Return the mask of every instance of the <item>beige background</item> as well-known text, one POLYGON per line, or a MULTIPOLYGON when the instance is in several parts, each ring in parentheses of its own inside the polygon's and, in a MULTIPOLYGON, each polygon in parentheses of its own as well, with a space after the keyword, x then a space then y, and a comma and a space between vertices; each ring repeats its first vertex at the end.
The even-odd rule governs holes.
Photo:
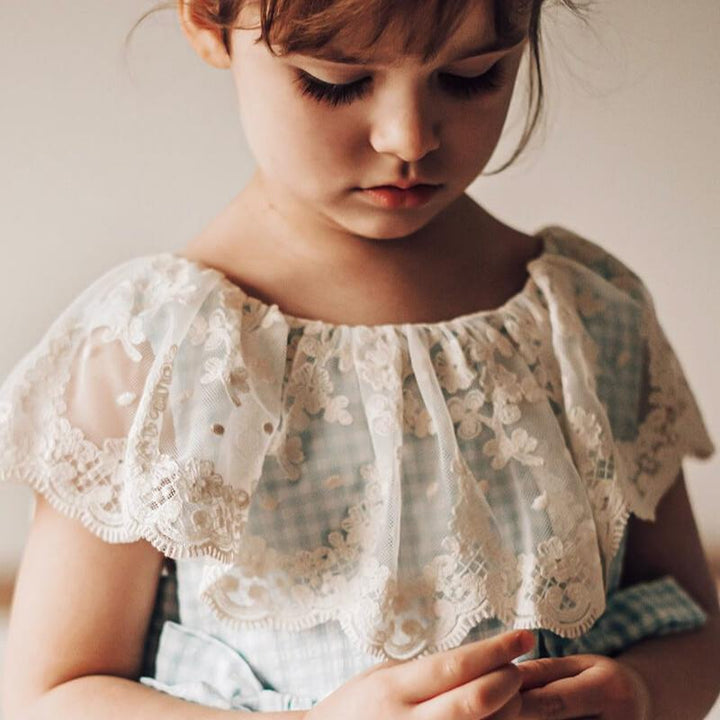
MULTIPOLYGON (((121 42, 134 21, 151 4, 135 0, 107 4, 86 0, 22 3, 0 1, 0 133, 1 243, 0 286, 0 376, 4 377, 19 357, 37 341, 61 308, 109 266, 134 255, 179 248, 236 193, 250 175, 252 163, 241 134, 230 77, 201 64, 185 44, 171 11, 153 17, 139 30, 126 63, 121 42)), ((563 224, 606 246, 638 272, 650 287, 663 325, 682 362, 713 437, 720 438, 718 347, 718 287, 720 208, 718 123, 720 111, 720 5, 714 0, 680 4, 671 0, 644 2, 614 0, 596 4, 588 30, 561 13, 548 24, 550 113, 547 129, 517 167, 498 177, 476 181, 470 193, 506 220, 529 232, 549 223, 563 224)), ((686 461, 686 473, 701 532, 709 547, 720 548, 718 458, 708 462, 686 461)), ((0 573, 15 568, 27 526, 30 494, 23 488, 0 488, 0 573)))

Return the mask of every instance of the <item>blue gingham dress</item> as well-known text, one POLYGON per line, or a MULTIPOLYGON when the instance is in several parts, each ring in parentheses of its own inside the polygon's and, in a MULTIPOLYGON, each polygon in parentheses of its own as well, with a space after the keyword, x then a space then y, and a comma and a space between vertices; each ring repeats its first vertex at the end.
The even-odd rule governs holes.
POLYGON ((535 631, 537 646, 524 658, 585 652, 614 654, 643 637, 697 628, 706 616, 671 576, 619 590, 628 516, 653 519, 658 501, 675 480, 685 454, 705 458, 714 450, 683 372, 655 317, 652 300, 638 276, 602 248, 560 227, 542 229, 543 252, 529 263, 526 286, 501 307, 439 322, 372 326, 335 325, 291 316, 244 293, 219 272, 169 253, 135 258, 111 270, 78 297, 0 386, 0 480, 24 482, 108 543, 146 539, 167 556, 148 639, 141 682, 165 693, 218 708, 259 711, 307 709, 364 669, 387 658, 409 659, 524 626, 535 631))
MULTIPOLYGON (((196 593, 188 593, 185 604, 179 606, 177 570, 171 561, 161 577, 153 616, 145 648, 142 683, 177 697, 221 709, 266 712, 309 709, 349 678, 379 661, 354 650, 334 621, 301 632, 243 631, 230 633, 209 616, 198 602, 196 593)), ((641 639, 697 629, 705 623, 706 614, 670 576, 617 590, 621 562, 615 562, 606 610, 587 633, 575 639, 565 639, 547 630, 535 629, 536 644, 533 650, 514 661, 588 653, 613 656, 641 639)), ((496 620, 482 623, 472 630, 461 644, 492 636, 508 629, 496 620)))

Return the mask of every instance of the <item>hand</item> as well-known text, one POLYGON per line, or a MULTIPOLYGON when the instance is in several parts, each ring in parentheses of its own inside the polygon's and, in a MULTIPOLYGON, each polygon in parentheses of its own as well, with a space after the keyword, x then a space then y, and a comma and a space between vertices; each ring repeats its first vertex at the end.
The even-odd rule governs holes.
POLYGON ((558 720, 584 718, 599 718, 603 720, 650 720, 650 692, 644 679, 635 669, 619 661, 604 656, 591 654, 581 654, 562 658, 546 658, 524 662, 517 665, 522 677, 522 711, 519 717, 525 720, 558 720))
POLYGON ((521 702, 519 693, 521 678, 518 667, 510 661, 533 648, 534 636, 528 631, 512 631, 489 639, 466 644, 456 648, 404 662, 390 661, 377 665, 354 677, 316 705, 305 715, 305 720, 478 720, 488 718, 494 720, 513 720, 519 717, 521 702))

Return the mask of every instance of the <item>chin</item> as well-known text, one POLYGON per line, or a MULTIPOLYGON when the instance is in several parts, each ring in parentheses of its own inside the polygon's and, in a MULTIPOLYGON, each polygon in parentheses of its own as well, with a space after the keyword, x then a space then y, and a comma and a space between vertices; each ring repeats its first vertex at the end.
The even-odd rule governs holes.
POLYGON ((352 217, 346 217, 342 225, 347 231, 361 237, 373 240, 398 240, 409 236, 419 231, 445 208, 441 207, 432 210, 428 208, 422 209, 414 209, 403 211, 371 210, 359 213, 353 213, 352 217))
POLYGON ((416 218, 404 222, 396 220, 391 221, 358 223, 348 228, 351 232, 364 238, 378 240, 396 240, 405 238, 417 232, 428 223, 431 218, 426 218, 421 222, 416 218))

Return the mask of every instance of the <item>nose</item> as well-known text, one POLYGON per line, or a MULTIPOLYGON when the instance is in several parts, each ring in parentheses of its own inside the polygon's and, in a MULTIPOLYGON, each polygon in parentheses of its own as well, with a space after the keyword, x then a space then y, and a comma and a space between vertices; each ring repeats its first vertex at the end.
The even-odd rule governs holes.
POLYGON ((440 146, 439 122, 429 103, 420 91, 415 92, 408 88, 402 95, 397 92, 388 95, 384 102, 380 101, 372 123, 370 141, 376 152, 393 154, 407 162, 417 161, 440 146))

